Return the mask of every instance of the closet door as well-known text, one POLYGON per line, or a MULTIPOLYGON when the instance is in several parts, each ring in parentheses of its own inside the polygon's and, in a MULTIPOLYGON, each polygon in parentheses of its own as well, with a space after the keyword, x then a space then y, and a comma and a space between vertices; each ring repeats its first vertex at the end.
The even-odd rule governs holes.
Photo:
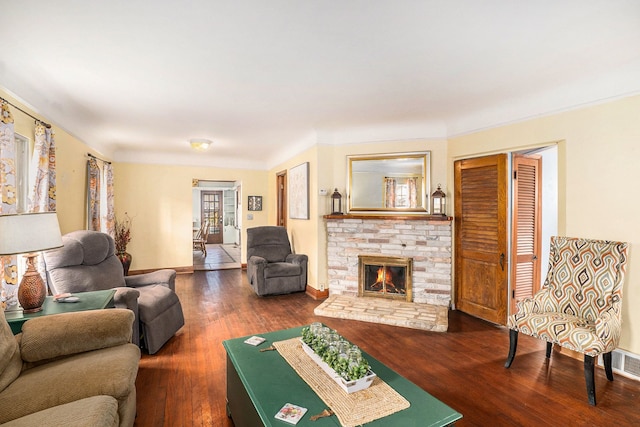
POLYGON ((502 325, 506 324, 509 262, 508 255, 508 159, 506 153, 485 157, 456 161, 454 166, 455 192, 455 296, 456 308, 471 315, 502 325))
POLYGON ((515 154, 513 158, 513 205, 511 258, 514 262, 511 274, 511 313, 515 313, 515 307, 517 302, 527 297, 531 297, 540 287, 541 225, 541 156, 527 156, 515 154))

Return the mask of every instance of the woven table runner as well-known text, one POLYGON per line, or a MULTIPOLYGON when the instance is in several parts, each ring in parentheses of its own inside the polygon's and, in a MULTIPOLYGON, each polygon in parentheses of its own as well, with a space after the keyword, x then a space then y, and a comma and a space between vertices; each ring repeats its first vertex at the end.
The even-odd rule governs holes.
POLYGON ((298 338, 291 339, 272 343, 279 353, 299 375, 329 407, 335 414, 343 427, 355 427, 398 412, 409 407, 410 403, 380 378, 376 377, 368 388, 351 394, 347 393, 305 353, 298 338))

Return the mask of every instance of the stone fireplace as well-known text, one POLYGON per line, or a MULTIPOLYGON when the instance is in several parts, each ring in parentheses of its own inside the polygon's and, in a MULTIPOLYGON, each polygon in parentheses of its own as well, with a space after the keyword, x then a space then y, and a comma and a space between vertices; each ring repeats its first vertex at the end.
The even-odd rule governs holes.
POLYGON ((327 231, 328 286, 330 295, 360 296, 359 279, 361 272, 359 265, 359 257, 379 256, 386 257, 390 260, 399 257, 411 259, 411 273, 406 276, 411 282, 411 290, 402 295, 402 299, 411 302, 450 307, 452 284, 452 239, 451 220, 447 217, 423 215, 388 216, 374 215, 325 215, 327 231))
POLYGON ((375 297, 402 300, 412 302, 412 258, 405 257, 370 255, 358 255, 358 262, 359 277, 358 282, 358 296, 365 297, 375 297))

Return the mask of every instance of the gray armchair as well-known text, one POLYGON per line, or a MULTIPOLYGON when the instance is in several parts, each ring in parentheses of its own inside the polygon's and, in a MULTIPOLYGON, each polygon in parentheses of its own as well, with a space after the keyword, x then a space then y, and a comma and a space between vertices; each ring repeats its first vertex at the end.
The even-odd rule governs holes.
POLYGON ((53 294, 112 289, 116 290, 114 298, 116 307, 130 309, 135 315, 132 342, 146 348, 150 355, 155 353, 185 324, 180 302, 175 292, 175 270, 165 269, 150 273, 125 277, 121 263, 115 254, 115 244, 112 237, 104 233, 93 231, 80 230, 69 233, 62 237, 64 247, 54 250, 44 252, 44 257, 49 287, 53 294))
POLYGON ((305 290, 307 282, 307 271, 308 259, 307 255, 292 253, 286 229, 278 226, 262 226, 247 229, 247 272, 249 283, 259 296, 291 293, 305 290))

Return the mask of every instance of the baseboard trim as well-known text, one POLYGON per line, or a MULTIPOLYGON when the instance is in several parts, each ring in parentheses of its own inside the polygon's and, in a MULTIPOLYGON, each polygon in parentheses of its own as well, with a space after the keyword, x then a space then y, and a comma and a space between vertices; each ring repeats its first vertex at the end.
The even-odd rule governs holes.
POLYGON ((329 294, 328 288, 323 291, 320 291, 308 285, 307 284, 305 291, 306 294, 315 300, 322 300, 328 298, 329 294))
MULTIPOLYGON (((185 267, 167 267, 174 270, 179 274, 186 274, 193 273, 194 271, 193 266, 189 266, 185 267)), ((130 276, 144 274, 153 272, 161 269, 163 268, 156 268, 154 269, 134 270, 130 270, 129 273, 130 276)))

